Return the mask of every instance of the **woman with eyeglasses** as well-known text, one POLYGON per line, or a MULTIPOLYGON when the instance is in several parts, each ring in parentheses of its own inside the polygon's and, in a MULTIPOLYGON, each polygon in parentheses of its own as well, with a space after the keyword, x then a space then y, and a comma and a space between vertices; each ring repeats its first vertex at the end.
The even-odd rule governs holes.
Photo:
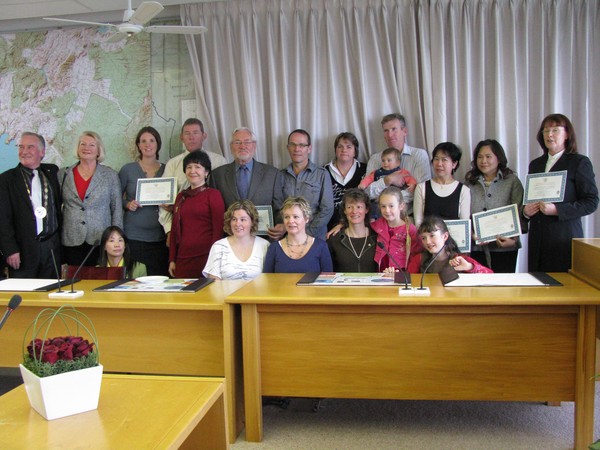
POLYGON ((544 118, 537 133, 537 140, 545 154, 529 163, 529 174, 544 173, 567 172, 563 202, 547 202, 539 201, 525 205, 523 211, 525 217, 529 222, 528 271, 533 272, 567 272, 571 267, 571 253, 572 239, 584 237, 581 218, 592 213, 597 209, 599 201, 598 192, 592 165, 588 157, 578 154, 575 131, 569 119, 561 114, 551 114, 544 118))

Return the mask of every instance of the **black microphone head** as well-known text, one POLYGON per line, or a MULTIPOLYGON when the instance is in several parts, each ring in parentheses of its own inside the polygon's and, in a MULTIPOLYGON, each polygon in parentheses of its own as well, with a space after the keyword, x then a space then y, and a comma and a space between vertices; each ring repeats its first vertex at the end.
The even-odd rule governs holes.
POLYGON ((8 304, 8 308, 12 310, 15 310, 20 304, 22 300, 22 297, 19 295, 13 295, 8 304))

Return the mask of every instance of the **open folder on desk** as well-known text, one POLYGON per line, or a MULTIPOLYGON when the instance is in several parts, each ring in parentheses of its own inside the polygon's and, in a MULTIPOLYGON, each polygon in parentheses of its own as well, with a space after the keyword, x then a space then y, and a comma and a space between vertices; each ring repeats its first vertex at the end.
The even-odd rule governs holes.
MULTIPOLYGON (((58 279, 36 279, 14 278, 9 278, 0 281, 0 291, 21 292, 46 292, 59 288, 58 279)), ((80 281, 79 279, 71 280, 73 279, 61 279, 60 285, 61 287, 70 286, 72 283, 80 281)))
POLYGON ((530 273, 481 273, 460 273, 455 280, 448 282, 441 281, 447 287, 465 287, 488 286, 562 286, 561 283, 546 273, 538 272, 532 272, 530 273))

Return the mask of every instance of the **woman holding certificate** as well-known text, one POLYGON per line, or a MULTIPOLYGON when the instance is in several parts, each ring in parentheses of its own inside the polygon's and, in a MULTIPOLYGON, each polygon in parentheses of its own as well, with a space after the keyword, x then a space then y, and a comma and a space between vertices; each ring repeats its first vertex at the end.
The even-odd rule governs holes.
MULTIPOLYGON (((548 272, 567 272, 571 267, 571 253, 572 239, 584 237, 581 218, 594 212, 598 208, 599 196, 592 165, 588 157, 578 154, 574 128, 569 119, 561 114, 551 114, 544 118, 537 133, 537 140, 545 154, 529 163, 529 175, 546 173, 550 176, 559 176, 559 172, 566 172, 563 200, 559 202, 551 202, 540 200, 525 204, 523 211, 525 218, 529 220, 528 271, 533 272, 537 271, 548 272)), ((525 192, 525 199, 528 200, 528 192, 525 192)))
MULTIPOLYGON (((520 211, 522 210, 523 194, 523 187, 519 179, 509 167, 504 149, 497 140, 487 139, 478 143, 473 153, 471 164, 472 168, 465 176, 465 183, 469 186, 471 195, 471 214, 511 205, 516 204, 520 211)), ((496 273, 515 273, 518 251, 521 246, 520 239, 516 237, 497 237, 495 241, 480 245, 472 243, 470 256, 481 264, 490 268, 496 273)), ((521 224, 521 232, 526 232, 527 223, 522 219, 521 224)))
POLYGON ((124 223, 125 233, 129 239, 128 245, 132 258, 145 264, 149 275, 168 275, 168 252, 164 230, 158 219, 158 205, 141 205, 136 199, 137 184, 139 179, 161 177, 166 166, 158 160, 159 152, 161 148, 161 137, 157 130, 149 126, 141 129, 136 136, 135 144, 138 155, 138 161, 123 165, 119 173, 121 188, 123 193, 124 223))

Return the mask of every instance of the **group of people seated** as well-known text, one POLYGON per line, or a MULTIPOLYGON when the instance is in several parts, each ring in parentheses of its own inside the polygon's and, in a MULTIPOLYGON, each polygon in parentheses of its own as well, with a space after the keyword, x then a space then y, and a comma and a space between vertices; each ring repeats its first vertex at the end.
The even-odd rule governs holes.
POLYGON ((78 163, 63 169, 40 162, 45 154, 45 138, 35 133, 23 132, 19 146, 19 166, 0 175, 0 249, 10 277, 54 278, 56 259, 70 265, 87 264, 123 268, 125 278, 163 274, 178 278, 251 279, 263 272, 381 272, 392 275, 396 270, 438 272, 448 265, 461 272, 515 272, 520 242, 519 235, 473 246, 470 254, 461 254, 444 221, 470 218, 471 214, 513 204, 518 206, 523 233, 529 229, 529 271, 567 271, 570 266, 571 238, 583 236, 580 218, 597 210, 598 194, 590 159, 577 153, 574 128, 567 117, 555 113, 543 119, 536 137, 544 154, 530 163, 530 173, 564 170, 568 172, 563 203, 534 202, 523 206, 523 184, 508 166, 507 154, 495 139, 482 140, 474 149, 470 168, 463 183, 454 178, 463 154, 453 142, 442 142, 433 149, 431 160, 427 151, 406 145, 408 130, 403 115, 389 114, 380 121, 387 149, 371 156, 367 164, 359 161, 359 140, 350 132, 339 133, 334 144, 334 159, 323 168, 310 161, 312 146, 310 134, 301 128, 291 132, 286 141, 291 163, 281 170, 255 160, 257 137, 246 127, 234 129, 230 143, 232 163, 202 147, 207 135, 200 119, 187 119, 179 136, 187 151, 163 164, 159 159, 162 138, 153 127, 142 127, 136 138, 137 160, 122 167, 118 173, 102 163, 106 152, 101 137, 91 131, 82 132, 75 150, 78 163), (178 193, 173 205, 142 205, 135 197, 140 178, 175 177, 178 193), (258 237, 259 215, 256 206, 271 206, 276 221, 258 237))

